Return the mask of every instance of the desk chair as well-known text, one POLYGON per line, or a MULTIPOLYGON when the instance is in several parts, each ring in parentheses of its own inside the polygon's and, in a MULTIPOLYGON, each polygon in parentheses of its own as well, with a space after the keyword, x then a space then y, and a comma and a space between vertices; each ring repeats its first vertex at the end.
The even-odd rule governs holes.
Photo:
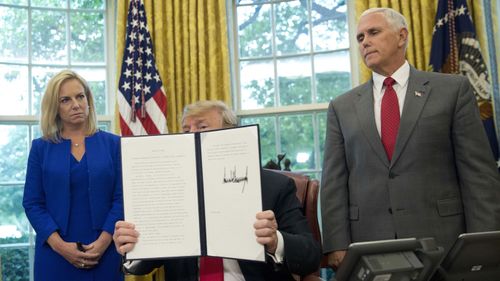
MULTIPOLYGON (((317 215, 318 207, 319 181, 315 179, 310 179, 309 176, 294 172, 275 170, 270 170, 287 176, 293 179, 297 189, 296 194, 302 206, 303 212, 307 219, 309 226, 314 238, 321 244, 321 236, 318 219, 318 213, 317 215)), ((301 279, 303 281, 309 281, 322 280, 319 276, 319 268, 316 272, 306 276, 301 279)), ((323 256, 320 267, 327 267, 327 257, 323 256)))

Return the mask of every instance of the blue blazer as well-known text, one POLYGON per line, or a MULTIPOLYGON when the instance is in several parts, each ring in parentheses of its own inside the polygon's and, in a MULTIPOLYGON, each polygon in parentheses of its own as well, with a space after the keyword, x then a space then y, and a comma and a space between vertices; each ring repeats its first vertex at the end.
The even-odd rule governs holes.
MULTIPOLYGON (((33 140, 29 156, 23 201, 26 214, 37 235, 37 241, 45 242, 52 233, 58 231, 64 236, 67 231, 70 208, 70 170, 71 144, 70 140, 64 140, 60 143, 54 143, 40 138, 33 140)), ((89 190, 92 225, 93 229, 100 230, 113 234, 115 222, 123 218, 123 207, 121 170, 120 137, 103 131, 98 131, 97 133, 85 139, 86 153, 89 172, 89 190)))

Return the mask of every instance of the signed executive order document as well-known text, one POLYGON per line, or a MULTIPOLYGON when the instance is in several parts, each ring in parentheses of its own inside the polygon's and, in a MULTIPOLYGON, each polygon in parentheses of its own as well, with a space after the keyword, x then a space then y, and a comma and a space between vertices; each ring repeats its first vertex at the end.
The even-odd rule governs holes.
POLYGON ((246 126, 198 133, 127 137, 121 139, 122 159, 122 166, 125 220, 134 223, 139 234, 139 241, 131 252, 127 253, 127 259, 151 259, 209 255, 229 258, 265 261, 264 247, 256 242, 253 226, 256 212, 262 211, 259 138, 258 126, 246 126))

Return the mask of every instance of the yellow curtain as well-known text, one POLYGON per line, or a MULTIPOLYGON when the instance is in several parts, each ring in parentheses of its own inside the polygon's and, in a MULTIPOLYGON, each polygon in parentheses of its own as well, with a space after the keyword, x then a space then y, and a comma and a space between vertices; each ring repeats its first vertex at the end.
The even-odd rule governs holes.
MULTIPOLYGON (((499 1, 491 1, 491 9, 490 11, 492 19, 493 25, 493 34, 500 34, 500 27, 498 23, 500 23, 498 19, 499 15, 494 11, 498 11, 498 5, 500 5, 499 1)), ((497 81, 500 81, 500 52, 496 54, 497 77, 497 81)), ((500 126, 500 111, 494 111, 494 120, 496 121, 497 131, 498 133, 500 130, 498 129, 500 126)), ((494 45, 498 48, 500 47, 500 40, 499 36, 491 36, 489 40, 493 40, 494 45)), ((497 104, 498 101, 500 101, 500 96, 496 96, 493 100, 493 104, 497 109, 500 105, 500 103, 497 104)), ((497 134, 497 139, 500 140, 500 133, 497 134)))
MULTIPOLYGON (((199 100, 218 99, 230 104, 229 54, 227 37, 226 0, 166 0, 162 1, 144 0, 147 18, 147 22, 153 41, 156 64, 164 85, 167 98, 167 121, 169 132, 176 132, 180 130, 179 118, 185 105, 199 100)), ((129 0, 117 2, 117 79, 119 78, 125 41, 126 24, 129 0)))
MULTIPOLYGON (((492 6, 490 12, 492 17, 493 27, 493 34, 500 34, 500 28, 499 24, 500 22, 498 18, 500 15, 493 11, 498 11, 498 6, 500 6, 500 3, 496 2, 497 1, 492 1, 492 6)), ((497 61, 496 59, 497 70, 498 80, 500 83, 500 53, 497 53, 496 55, 497 61)), ((500 47, 500 37, 498 36, 492 36, 490 37, 491 39, 489 40, 494 40, 494 42, 495 46, 500 47)), ((500 112, 497 112, 497 114, 500 114, 500 112)))
MULTIPOLYGON (((392 8, 403 14, 407 20, 410 32, 407 53, 407 59, 410 64, 421 70, 429 70, 429 64, 432 41, 432 32, 434 24, 438 0, 422 0, 418 1, 398 0, 357 0, 355 8, 356 10, 356 19, 358 20, 361 13, 368 8, 379 7, 387 7, 392 8)), ((476 28, 476 32, 482 48, 483 53, 487 60, 486 38, 484 30, 484 26, 480 20, 483 16, 483 10, 480 1, 475 1, 467 0, 468 6, 472 12, 471 14, 476 28)), ((360 60, 360 81, 365 82, 371 78, 371 72, 360 60)))

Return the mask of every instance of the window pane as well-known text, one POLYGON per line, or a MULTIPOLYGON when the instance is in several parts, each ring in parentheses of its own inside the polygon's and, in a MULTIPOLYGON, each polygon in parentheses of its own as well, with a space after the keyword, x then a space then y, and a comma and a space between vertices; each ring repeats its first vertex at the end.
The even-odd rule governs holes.
POLYGON ((87 68, 89 69, 74 69, 77 73, 83 77, 88 83, 93 95, 97 114, 102 115, 107 114, 106 97, 106 68, 91 68, 93 69, 87 68))
POLYGON ((0 0, 0 3, 5 4, 24 5, 27 5, 27 1, 29 0, 0 0))
POLYGON ((318 137, 319 139, 319 152, 320 162, 319 162, 322 168, 324 157, 325 137, 326 133, 327 113, 328 112, 317 113, 318 126, 317 127, 319 131, 318 137))
POLYGON ((24 185, 0 185, 0 244, 9 243, 28 243, 29 223, 26 217, 22 203, 24 189, 24 185))
POLYGON ((28 67, 26 66, 4 65, 0 64, 0 115, 21 115, 28 114, 28 67))
POLYGON ((31 125, 31 130, 33 138, 34 139, 39 138, 43 135, 41 135, 40 126, 38 125, 33 125, 32 127, 31 125))
POLYGON ((258 61, 249 61, 240 63, 241 70, 240 71, 241 95, 241 109, 253 109, 267 107, 273 107, 275 103, 274 67, 272 61, 266 61, 260 60, 258 61))
POLYGON ((31 0, 31 2, 33 6, 42 7, 47 7, 66 8, 67 6, 67 0, 31 0))
POLYGON ((310 58, 308 55, 304 57, 298 57, 278 60, 277 66, 280 98, 280 105, 310 104, 312 99, 311 94, 311 78, 312 74, 310 58))
POLYGON ((32 111, 34 115, 39 114, 41 105, 41 100, 46 88, 48 81, 57 73, 64 69, 63 68, 43 67, 32 67, 32 89, 33 93, 32 104, 32 111))
POLYGON ((245 117, 241 119, 241 125, 259 124, 260 139, 261 157, 261 162, 263 166, 269 161, 272 160, 277 161, 276 158, 278 153, 276 151, 276 136, 275 117, 245 117))
POLYGON ((99 129, 105 131, 114 133, 110 130, 111 125, 110 122, 98 122, 98 127, 99 129))
POLYGON ((313 25, 313 34, 314 48, 316 51, 325 50, 332 50, 348 48, 349 44, 347 18, 347 8, 345 0, 314 0, 312 6, 312 13, 311 13, 313 25))
MULTIPOLYGON (((2 258, 2 269, 3 280, 29 281, 29 265, 28 246, 24 247, 0 247, 0 255, 2 258)), ((0 245, 7 242, 0 238, 0 245)))
POLYGON ((328 102, 351 88, 350 62, 349 53, 348 51, 342 51, 326 54, 316 55, 314 59, 316 76, 315 74, 316 85, 317 101, 319 103, 328 102))
POLYGON ((291 54, 309 51, 310 49, 309 25, 307 17, 307 1, 294 1, 292 2, 285 2, 276 4, 276 27, 275 25, 276 33, 276 46, 278 55, 285 54, 291 54))
MULTIPOLYGON (((0 124, 0 189, 0 280, 29 281, 33 273, 32 263, 33 259, 33 245, 29 246, 34 240, 35 234, 26 217, 22 205, 26 167, 31 138, 41 137, 40 127, 33 117, 39 114, 41 100, 48 81, 55 73, 67 68, 74 69, 86 78, 94 95, 97 111, 101 115, 108 114, 106 96, 106 49, 107 41, 105 24, 107 15, 113 11, 106 11, 106 3, 117 2, 104 0, 0 0, 0 115, 4 117, 0 124)), ((99 128, 110 131, 111 121, 99 122, 99 128)))
POLYGON ((0 155, 3 155, 0 158, 0 183, 9 182, 24 182, 25 178, 28 153, 28 126, 24 125, 0 125, 0 155))
POLYGON ((103 0, 71 0, 70 2, 71 8, 76 9, 76 8, 95 9, 104 9, 105 7, 105 1, 103 0))
POLYGON ((258 3, 262 3, 269 2, 269 0, 237 0, 237 4, 247 4, 258 3))
POLYGON ((287 115, 279 117, 279 122, 280 140, 282 152, 286 153, 286 157, 291 161, 291 170, 315 169, 314 142, 313 123, 312 114, 301 114, 299 115, 287 115))
POLYGON ((32 23, 33 33, 32 31, 33 58, 34 62, 52 64, 67 63, 67 53, 66 30, 66 15, 64 12, 40 10, 32 10, 32 23))
POLYGON ((75 63, 94 63, 98 62, 103 63, 105 62, 104 53, 104 43, 105 39, 104 32, 104 13, 80 12, 71 13, 71 60, 75 63))
POLYGON ((28 9, 16 8, 0 7, 0 60, 10 62, 27 62, 28 58, 28 9))
POLYGON ((245 6, 237 8, 237 13, 240 57, 258 57, 271 55, 272 51, 272 35, 271 28, 270 5, 245 6))

